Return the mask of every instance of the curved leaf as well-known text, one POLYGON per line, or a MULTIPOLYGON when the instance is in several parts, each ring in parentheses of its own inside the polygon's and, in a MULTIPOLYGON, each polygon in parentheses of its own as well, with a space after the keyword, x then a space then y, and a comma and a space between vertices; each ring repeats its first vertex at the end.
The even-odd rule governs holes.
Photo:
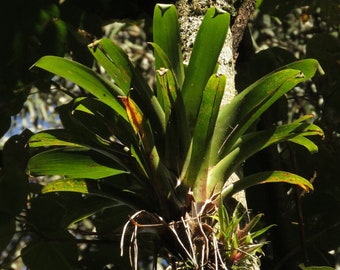
POLYGON ((61 146, 68 147, 81 147, 81 145, 71 141, 73 140, 68 133, 64 130, 59 129, 57 130, 50 130, 34 134, 29 140, 28 143, 29 148, 50 147, 57 147, 61 146))
POLYGON ((283 171, 267 171, 263 172, 260 172, 246 177, 230 185, 224 190, 222 192, 222 197, 230 196, 238 192, 250 187, 258 184, 271 183, 275 183, 282 182, 299 186, 305 191, 314 190, 313 185, 306 179, 298 175, 291 173, 283 171))
POLYGON ((300 61, 285 66, 289 68, 299 68, 299 70, 293 69, 285 69, 277 71, 266 76, 256 82, 244 90, 233 99, 230 104, 222 108, 218 117, 216 127, 212 141, 214 141, 212 148, 213 157, 212 158, 212 165, 216 164, 217 161, 228 153, 237 139, 241 137, 249 128, 261 115, 266 110, 277 100, 296 85, 301 82, 311 78, 315 73, 319 66, 317 60, 308 59, 300 61))
POLYGON ((40 175, 58 175, 71 178, 84 178, 97 179, 114 175, 126 173, 129 173, 112 160, 86 148, 66 148, 62 149, 58 149, 46 151, 33 156, 29 161, 27 168, 29 174, 37 176, 40 175))
POLYGON ((102 65, 107 73, 114 81, 119 87, 123 91, 121 91, 120 95, 126 95, 130 90, 132 77, 131 64, 128 57, 122 49, 107 38, 103 38, 89 45, 88 47, 90 51, 96 59, 100 65, 102 65))
POLYGON ((312 141, 305 137, 301 136, 297 136, 295 137, 290 139, 287 141, 293 142, 293 143, 301 145, 301 146, 306 148, 309 152, 313 154, 318 152, 318 146, 312 141))
POLYGON ((336 270, 335 268, 327 266, 304 266, 303 264, 299 264, 299 268, 303 270, 336 270))
POLYGON ((39 59, 33 66, 38 67, 44 69, 48 71, 71 81, 83 88, 95 96, 104 103, 109 106, 119 114, 126 119, 126 113, 123 106, 116 98, 119 94, 120 96, 122 90, 105 80, 98 74, 94 71, 87 67, 81 64, 64 58, 53 56, 46 56, 39 59))
POLYGON ((117 46, 107 38, 104 38, 88 46, 90 50, 99 62, 105 68, 107 72, 112 78, 121 88, 117 87, 114 88, 119 96, 125 96, 129 93, 131 89, 135 90, 134 95, 134 100, 138 105, 142 107, 144 112, 147 116, 152 124, 153 128, 158 129, 163 135, 165 128, 164 113, 157 99, 152 90, 140 72, 129 59, 122 49, 117 46))
POLYGON ((323 136, 322 130, 317 126, 304 121, 313 116, 309 115, 308 117, 305 116, 290 124, 281 125, 274 128, 245 134, 235 142, 229 153, 210 170, 208 181, 208 191, 210 192, 215 189, 220 190, 225 182, 233 172, 237 170, 238 166, 248 158, 257 152, 271 145, 279 143, 283 141, 289 141, 298 143, 307 148, 312 153, 317 152, 318 148, 312 141, 304 136, 314 136, 316 135, 323 136))

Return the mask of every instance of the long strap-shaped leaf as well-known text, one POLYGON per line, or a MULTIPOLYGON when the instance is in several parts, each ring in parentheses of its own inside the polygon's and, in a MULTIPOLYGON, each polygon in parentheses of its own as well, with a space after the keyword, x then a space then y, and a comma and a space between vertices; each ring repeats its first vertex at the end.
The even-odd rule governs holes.
POLYGON ((35 67, 39 67, 59 76, 69 80, 73 82, 83 88, 87 91, 95 96, 104 103, 109 106, 127 120, 126 112, 122 103, 117 100, 116 96, 120 94, 122 90, 113 84, 105 80, 99 75, 94 71, 87 67, 81 64, 64 58, 53 56, 46 56, 39 59, 34 65, 35 67))
POLYGON ((157 97, 165 113, 165 117, 167 125, 166 127, 165 142, 165 151, 164 155, 167 162, 167 166, 176 172, 180 168, 181 168, 190 145, 191 137, 186 119, 185 108, 183 102, 181 91, 179 89, 179 84, 175 74, 173 66, 171 63, 169 58, 158 44, 154 43, 150 43, 154 48, 156 58, 160 64, 160 69, 156 70, 157 86, 157 97))
POLYGON ((226 37, 229 26, 230 14, 215 8, 209 8, 202 22, 196 37, 189 64, 185 74, 185 78, 182 89, 183 93, 183 98, 187 114, 188 122, 190 126, 190 130, 194 129, 204 89, 211 75, 213 74, 216 67, 218 58, 226 37))
POLYGON ((130 91, 132 78, 132 73, 129 62, 128 57, 123 50, 119 47, 114 45, 108 38, 104 38, 91 44, 88 47, 90 51, 96 59, 100 65, 102 65, 107 73, 122 90, 121 95, 125 95, 130 91))
POLYGON ((222 197, 230 196, 240 191, 250 187, 258 184, 283 182, 300 186, 305 191, 313 190, 313 185, 306 179, 302 177, 295 174, 284 171, 264 171, 266 172, 261 172, 248 176, 241 180, 234 183, 227 187, 222 193, 222 197))
MULTIPOLYGON (((201 185, 197 177, 203 164, 207 164, 203 160, 209 157, 207 154, 211 137, 214 129, 221 102, 225 88, 226 78, 224 75, 212 75, 209 80, 203 92, 202 101, 200 106, 191 144, 191 151, 188 151, 187 162, 189 163, 188 167, 183 168, 185 174, 181 178, 187 186, 192 187, 197 185, 201 185)), ((207 175, 207 168, 205 168, 203 174, 200 178, 203 186, 205 184, 207 175)))
POLYGON ((43 152, 34 156, 29 160, 28 167, 29 173, 33 175, 60 175, 72 178, 87 178, 96 179, 124 173, 129 173, 120 166, 104 156, 85 148, 78 148, 70 148, 56 149, 43 152))
POLYGON ((216 126, 213 138, 211 165, 215 165, 218 161, 226 155, 237 139, 241 137, 249 128, 262 114, 266 110, 277 100, 283 95, 299 83, 309 79, 314 75, 319 66, 318 61, 311 59, 299 61, 287 66, 288 69, 279 70, 264 77, 247 88, 234 98, 231 103, 226 106, 221 110, 217 120, 216 126))
POLYGON ((137 69, 120 48, 107 38, 104 38, 89 46, 90 50, 96 58, 99 64, 101 64, 107 70, 109 75, 124 89, 119 93, 124 92, 123 96, 127 95, 130 90, 134 89, 134 100, 143 110, 143 111, 147 116, 154 130, 156 130, 161 134, 165 134, 165 126, 166 126, 164 113, 154 93, 143 77, 140 71, 137 69))
MULTIPOLYGON (((130 207, 133 209, 139 209, 145 207, 153 207, 150 202, 146 201, 143 197, 138 194, 133 193, 133 191, 128 189, 113 189, 105 190, 105 183, 95 180, 91 179, 77 178, 76 179, 72 178, 68 178, 64 179, 56 180, 50 182, 44 186, 41 193, 62 192, 74 192, 83 194, 92 195, 91 198, 97 197, 92 203, 98 203, 103 206, 98 208, 92 206, 88 206, 88 209, 83 212, 87 213, 92 214, 101 209, 122 205, 130 207), (103 198, 101 200, 97 198, 103 198)), ((111 177, 110 181, 115 181, 118 176, 116 177, 111 177)), ((157 209, 156 204, 153 208, 157 209)))
MULTIPOLYGON (((183 82, 184 78, 184 69, 182 56, 180 43, 179 24, 176 9, 174 5, 158 4, 154 8, 153 25, 153 42, 159 46, 164 52, 172 66, 175 77, 179 85, 181 86, 183 82)), ((156 70, 162 67, 170 68, 163 65, 162 61, 158 55, 159 51, 155 51, 155 60, 156 70)))
MULTIPOLYGON (((233 173, 242 162, 257 152, 271 145, 287 140, 298 143, 303 141, 305 147, 312 152, 316 152, 318 149, 314 143, 304 136, 314 136, 316 135, 323 136, 323 132, 318 126, 297 120, 296 122, 289 124, 279 126, 275 128, 246 134, 239 138, 235 146, 228 155, 227 155, 210 170, 209 177, 207 183, 207 189, 210 193, 214 191, 219 192, 222 188, 225 182, 229 177, 233 173)), ((304 116, 301 120, 307 120, 304 116)))
POLYGON ((157 96, 163 108, 165 115, 167 125, 164 140, 160 141, 158 145, 159 151, 166 163, 171 169, 175 171, 178 166, 180 149, 184 148, 181 142, 185 140, 185 135, 184 135, 182 122, 178 121, 178 118, 185 119, 184 108, 179 106, 183 104, 178 102, 181 97, 178 91, 174 76, 172 70, 164 68, 156 71, 157 85, 157 96))

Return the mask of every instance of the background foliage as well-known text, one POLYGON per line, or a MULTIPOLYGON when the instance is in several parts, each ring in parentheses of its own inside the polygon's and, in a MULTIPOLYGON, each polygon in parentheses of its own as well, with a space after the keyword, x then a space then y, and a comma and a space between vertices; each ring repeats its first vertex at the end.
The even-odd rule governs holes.
MULTIPOLYGON (((339 26, 339 1, 288 1, 263 1, 252 20, 247 34, 241 46, 237 66, 238 73, 237 88, 242 89, 263 75, 292 60, 312 57, 319 60, 326 74, 296 89, 285 98, 276 103, 269 113, 263 116, 258 126, 262 128, 278 122, 289 123, 303 114, 312 112, 317 115, 318 124, 323 128, 326 134, 325 140, 318 141, 319 149, 317 156, 310 157, 306 152, 289 144, 264 151, 245 164, 245 175, 259 169, 284 169, 298 173, 314 181, 315 191, 311 194, 303 194, 284 185, 254 188, 248 192, 249 207, 255 213, 265 213, 265 224, 278 224, 267 237, 272 243, 265 252, 262 269, 295 269, 300 262, 310 260, 312 264, 327 265, 334 265, 334 257, 328 252, 336 249, 340 241, 340 219, 336 209, 340 208, 339 166, 337 166, 339 149, 340 117, 339 105, 340 59, 339 26), (297 225, 301 220, 303 213, 305 227, 297 225)), ((7 42, 1 42, 0 87, 0 132, 2 136, 9 129, 11 117, 20 111, 31 92, 33 85, 43 91, 37 98, 44 98, 48 104, 57 104, 60 97, 50 91, 50 78, 47 74, 45 80, 37 80, 42 77, 27 70, 41 56, 48 54, 59 55, 67 54, 85 65, 92 66, 92 59, 85 46, 96 37, 101 37, 103 33, 102 26, 114 19, 136 20, 150 17, 154 4, 153 0, 148 2, 150 6, 138 1, 76 1, 66 0, 61 4, 57 1, 36 1, 29 5, 24 1, 17 0, 6 3, 2 9, 1 26, 7 42)), ((24 133, 8 142, 3 149, 2 167, 18 157, 11 155, 15 150, 18 154, 25 144, 29 135, 24 133)), ((47 196, 39 203, 46 206, 46 217, 50 208, 64 217, 68 198, 62 196, 56 200, 47 196)), ((13 258, 22 239, 17 239, 6 248, 2 255, 2 265, 6 265, 13 258)), ((26 198, 12 203, 14 213, 19 213, 26 198)), ((14 175, 22 180, 20 187, 11 187, 14 191, 21 190, 25 195, 24 175, 14 175)), ((60 88, 65 87, 70 88, 75 87, 60 80, 54 87, 60 88)), ((13 235, 9 228, 1 226, 1 235, 13 235)), ((97 258, 103 260, 105 253, 95 253, 97 257, 87 264, 94 265, 97 258)), ((71 257, 75 258, 74 246, 60 247, 67 248, 71 257)), ((109 221, 98 218, 104 231, 109 221)), ((139 52, 141 65, 143 59, 147 59, 147 54, 139 52)), ((120 253, 107 248, 102 248, 111 255, 120 253)), ((0 220, 7 224, 8 217, 2 216, 0 220)), ((83 200, 79 196, 75 195, 72 201, 83 200)), ((146 32, 148 36, 150 29, 146 20, 146 32)), ((26 252, 37 252, 41 243, 37 243, 37 249, 26 252)), ((22 165, 26 162, 26 156, 22 155, 22 165)), ((2 168, 1 173, 16 173, 6 171, 2 168)), ((56 222, 56 226, 63 226, 60 222, 56 222)), ((75 94, 82 89, 74 89, 75 94)), ((127 49, 134 51, 131 45, 127 49)), ((107 243, 99 243, 105 247, 107 243)), ((34 212, 30 218, 35 218, 34 212)), ((39 120, 39 113, 35 119, 39 120)), ((47 225, 42 223, 41 228, 47 225)))
MULTIPOLYGON (((290 145, 282 145, 280 150, 276 149, 271 149, 262 153, 246 164, 245 172, 251 171, 255 168, 284 168, 298 173, 313 180, 316 190, 311 194, 301 194, 284 186, 279 186, 256 187, 248 192, 248 201, 255 211, 265 211, 265 219, 280 226, 272 230, 272 260, 269 256, 264 259, 267 269, 293 269, 296 262, 302 257, 317 264, 327 264, 332 265, 333 257, 327 250, 336 249, 339 243, 340 217, 334 211, 340 207, 339 200, 339 184, 336 153, 338 152, 339 138, 336 116, 339 111, 339 104, 336 97, 339 93, 339 16, 334 15, 339 11, 339 1, 317 1, 293 3, 293 1, 263 1, 259 12, 250 25, 250 31, 256 49, 264 49, 257 53, 246 54, 247 60, 239 59, 239 70, 238 85, 248 82, 241 72, 246 69, 252 80, 271 69, 295 58, 313 57, 319 60, 327 75, 313 79, 313 82, 305 84, 303 88, 296 88, 286 99, 279 102, 261 120, 260 126, 266 126, 277 121, 290 121, 302 113, 314 112, 317 116, 318 123, 324 130, 326 134, 325 140, 318 141, 319 153, 314 157, 306 156, 305 152, 290 145), (295 222, 301 220, 304 215, 304 226, 299 227, 295 222), (268 206, 276 200, 275 207, 268 206), (259 193, 267 195, 260 198, 259 193)), ((250 47, 247 37, 242 44, 248 53, 250 47)))

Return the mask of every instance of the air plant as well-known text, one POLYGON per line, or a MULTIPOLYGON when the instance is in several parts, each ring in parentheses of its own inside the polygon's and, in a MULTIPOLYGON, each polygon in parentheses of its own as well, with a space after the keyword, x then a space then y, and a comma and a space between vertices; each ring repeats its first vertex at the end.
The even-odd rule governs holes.
MULTIPOLYGON (((103 215, 110 219, 120 219, 118 223, 103 235, 113 238, 109 231, 118 233, 120 241, 116 241, 122 255, 129 254, 131 266, 137 270, 139 261, 146 256, 153 256, 155 264, 159 256, 166 259, 170 269, 249 269, 249 264, 257 264, 263 243, 256 243, 254 239, 269 228, 253 231, 261 216, 255 216, 242 227, 248 214, 239 215, 239 207, 228 212, 228 200, 237 192, 257 184, 272 182, 285 182, 297 185, 306 190, 314 189, 309 181, 292 173, 279 171, 259 172, 227 186, 226 181, 248 157, 271 145, 286 141, 302 145, 312 153, 317 151, 317 147, 307 136, 323 135, 322 129, 311 123, 313 116, 307 115, 291 123, 257 131, 250 129, 266 109, 296 85, 313 77, 320 64, 314 59, 306 59, 292 63, 267 75, 240 92, 228 105, 220 107, 227 79, 224 74, 215 74, 217 61, 229 27, 229 14, 215 8, 208 9, 198 33, 188 66, 184 67, 180 46, 178 19, 174 5, 159 5, 155 7, 152 45, 155 54, 156 86, 153 90, 122 49, 105 37, 88 46, 98 64, 106 70, 106 75, 97 74, 94 70, 68 59, 52 56, 44 56, 33 67, 40 68, 74 82, 86 91, 87 95, 75 98, 70 103, 61 105, 58 109, 64 128, 37 133, 29 139, 28 144, 31 155, 26 171, 32 176, 58 176, 58 179, 50 182, 42 188, 40 197, 52 194, 82 193, 84 202, 63 222, 62 230, 67 231, 71 224, 92 216, 94 224, 99 215, 103 215), (145 247, 146 238, 152 239, 152 244, 145 247)), ((27 245, 26 258, 38 252, 33 245, 47 240, 44 232, 27 245)))

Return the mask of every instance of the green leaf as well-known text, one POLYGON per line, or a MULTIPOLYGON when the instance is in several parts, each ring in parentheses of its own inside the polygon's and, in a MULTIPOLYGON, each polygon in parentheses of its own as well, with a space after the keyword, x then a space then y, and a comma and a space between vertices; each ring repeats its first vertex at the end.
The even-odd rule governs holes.
POLYGON ((237 139, 241 137, 262 114, 266 110, 277 100, 296 85, 301 82, 311 78, 315 73, 319 66, 317 60, 305 59, 307 60, 298 61, 287 66, 289 68, 299 68, 299 70, 293 69, 285 69, 277 71, 266 76, 256 82, 244 90, 231 101, 231 103, 222 108, 219 114, 214 135, 212 149, 213 156, 211 165, 215 164, 219 159, 227 154, 231 149, 237 139))
POLYGON ((64 130, 59 129, 61 130, 52 130, 41 132, 35 134, 30 138, 28 143, 29 147, 29 148, 48 147, 55 147, 59 146, 70 147, 80 147, 81 145, 72 141, 72 139, 68 133, 64 130))
POLYGON ((295 137, 288 140, 288 141, 292 142, 296 144, 298 144, 306 148, 309 152, 313 154, 318 152, 318 146, 312 141, 305 137, 301 136, 297 136, 295 137))
POLYGON ((160 134, 165 134, 166 130, 165 114, 158 100, 153 91, 148 84, 136 67, 133 71, 133 84, 135 92, 133 92, 133 98, 136 103, 143 111, 150 122, 152 129, 160 134))
MULTIPOLYGON (((176 80, 181 87, 184 79, 184 69, 182 56, 180 42, 179 24, 176 9, 174 5, 158 4, 154 8, 153 25, 153 39, 154 43, 158 45, 163 51, 168 58, 174 73, 176 80)), ((159 50, 155 50, 155 62, 156 70, 162 67, 169 68, 168 66, 164 66, 164 62, 160 59, 159 50)))
MULTIPOLYGON (((104 154, 109 154, 109 157, 119 162, 120 159, 124 159, 127 165, 126 159, 130 158, 131 164, 135 162, 131 159, 135 158, 143 169, 145 163, 140 149, 139 139, 133 131, 133 128, 129 122, 115 112, 108 106, 96 99, 86 97, 88 98, 77 98, 72 102, 58 107, 58 111, 63 124, 68 131, 68 136, 62 140, 70 141, 70 139, 74 142, 80 141, 80 144, 104 154), (71 139, 75 136, 77 139, 71 139)), ((62 136, 59 131, 57 136, 62 136)))
POLYGON ((231 196, 231 195, 257 184, 272 183, 277 183, 282 182, 291 184, 299 186, 306 191, 313 190, 313 185, 306 179, 298 175, 291 173, 283 171, 267 171, 265 172, 261 172, 250 175, 228 186, 222 193, 223 197, 227 196, 231 196))
POLYGON ((203 183, 195 183, 195 181, 201 182, 196 178, 202 164, 210 164, 204 161, 208 157, 206 154, 208 150, 211 137, 215 126, 216 120, 225 88, 226 77, 222 75, 221 76, 213 74, 210 78, 204 90, 194 131, 192 141, 192 148, 187 157, 190 163, 186 171, 187 175, 182 178, 186 185, 190 187, 197 185, 202 185, 206 183, 207 169, 204 167, 204 175, 201 176, 203 183))
POLYGON ((207 84, 208 80, 213 73, 216 67, 218 58, 226 37, 227 32, 229 28, 230 15, 215 8, 209 8, 203 20, 196 37, 189 64, 186 72, 182 90, 185 107, 187 111, 187 118, 190 126, 190 130, 194 129, 198 112, 202 97, 204 88, 207 84))
POLYGON ((90 51, 96 59, 100 65, 102 65, 105 70, 110 77, 114 80, 114 83, 118 85, 120 89, 122 89, 121 95, 126 95, 130 90, 132 77, 131 64, 128 57, 122 49, 107 38, 102 38, 88 46, 90 51))
MULTIPOLYGON (((113 147, 115 140, 120 134, 119 130, 122 129, 124 134, 129 134, 132 130, 128 122, 106 105, 98 100, 89 97, 87 98, 77 98, 71 103, 64 106, 65 110, 58 107, 58 111, 60 111, 60 116, 63 121, 65 128, 72 130, 73 133, 77 133, 81 137, 86 138, 93 143, 96 143, 97 145, 113 147), (69 120, 70 124, 65 121, 69 120), (91 125, 87 124, 91 122, 91 125)), ((129 143, 131 143, 131 137, 124 135, 125 137, 130 139, 129 143)))
POLYGON ((157 97, 165 113, 165 117, 167 125, 166 127, 165 152, 166 160, 169 161, 169 165, 174 170, 181 166, 190 144, 191 138, 186 119, 185 110, 181 93, 170 61, 162 49, 156 43, 150 43, 154 48, 161 63, 161 69, 156 70, 157 86, 157 97), (178 159, 184 157, 180 160, 178 159))
POLYGON ((87 183, 87 180, 83 179, 62 179, 60 180, 55 180, 49 183, 43 187, 42 192, 42 193, 57 192, 75 192, 85 194, 89 194, 87 183))
POLYGON ((327 266, 305 266, 302 264, 300 264, 299 267, 300 269, 305 270, 335 270, 335 268, 327 266))
POLYGON ((174 76, 171 70, 163 68, 159 70, 156 70, 156 77, 158 86, 157 87, 157 97, 165 113, 165 120, 168 125, 169 121, 173 109, 176 103, 177 97, 177 87, 174 76))
MULTIPOLYGON (((132 127, 129 122, 115 112, 108 106, 96 99, 88 98, 79 98, 70 103, 58 107, 58 111, 62 120, 63 124, 67 131, 47 131, 50 133, 65 142, 58 143, 68 145, 74 143, 101 153, 107 156, 123 166, 129 166, 129 171, 145 171, 145 162, 144 157, 140 150, 139 138, 135 134, 132 127), (124 165, 121 163, 124 159, 124 165)), ((44 144, 43 138, 40 144, 44 144)), ((45 144, 49 145, 48 140, 45 144)))
POLYGON ((325 74, 322 68, 317 60, 309 58, 310 59, 305 59, 293 62, 280 68, 279 70, 286 69, 291 69, 300 70, 305 79, 306 80, 312 78, 315 74, 317 70, 321 75, 324 75, 325 74))
POLYGON ((29 161, 27 169, 29 174, 37 176, 38 175, 58 175, 70 178, 82 178, 97 179, 119 174, 129 173, 111 159, 85 148, 64 148, 62 149, 58 149, 46 151, 33 156, 29 161))
POLYGON ((220 189, 229 177, 238 167, 245 160, 257 152, 271 145, 279 143, 283 141, 289 141, 298 143, 305 147, 313 153, 318 150, 317 146, 311 141, 304 136, 314 136, 316 135, 323 136, 323 131, 317 126, 304 121, 312 117, 311 115, 300 118, 291 124, 281 125, 270 129, 248 133, 242 136, 235 143, 228 154, 210 170, 208 184, 208 192, 210 192, 214 189, 220 189))
MULTIPOLYGON (((80 200, 76 197, 69 200, 71 205, 65 205, 67 210, 60 219, 62 221, 61 226, 68 227, 69 225, 89 216, 105 208, 120 205, 124 205, 136 209, 144 204, 131 188, 125 184, 119 185, 121 183, 120 179, 110 177, 110 179, 105 182, 86 179, 68 179, 54 180, 46 184, 42 190, 42 194, 52 194, 56 192, 63 192, 63 195, 72 193, 76 194, 77 193, 91 195, 84 197, 80 200)), ((124 178, 125 182, 129 182, 127 178, 124 178)))
POLYGON ((42 239, 35 239, 30 242, 21 252, 22 258, 25 264, 29 269, 36 270, 50 269, 51 270, 72 270, 76 269, 76 265, 78 258, 78 251, 76 243, 73 238, 69 233, 65 232, 58 233, 49 235, 50 239, 46 238, 42 239))
MULTIPOLYGON (((249 153, 245 155, 240 158, 245 159, 251 155, 273 144, 279 143, 287 140, 292 142, 296 142, 307 148, 311 153, 315 153, 318 149, 316 145, 304 136, 315 136, 317 135, 323 137, 324 135, 322 130, 317 126, 313 124, 306 122, 299 121, 295 121, 295 122, 288 124, 281 125, 265 130, 248 133, 239 138, 231 149, 233 150, 238 147, 244 151, 249 153), (302 144, 306 141, 306 145, 302 144)), ((302 117, 303 119, 306 117, 302 117)))
POLYGON ((265 233, 270 229, 275 226, 277 225, 275 224, 271 224, 273 225, 270 225, 266 227, 260 229, 256 231, 251 233, 250 236, 251 234, 251 239, 253 239, 257 237, 261 236, 265 233))
POLYGON ((53 56, 46 56, 39 59, 33 66, 38 67, 44 69, 48 71, 71 81, 83 88, 116 111, 119 114, 126 119, 126 114, 123 105, 115 98, 122 93, 120 89, 102 78, 99 74, 85 66, 81 64, 64 58, 53 56))
MULTIPOLYGON (((117 84, 123 88, 123 90, 113 84, 112 87, 115 92, 115 97, 120 96, 125 96, 129 93, 131 89, 135 89, 134 95, 134 99, 137 104, 142 107, 145 113, 149 119, 154 129, 159 131, 162 135, 165 131, 165 123, 164 112, 152 90, 144 78, 139 70, 135 67, 124 53, 122 49, 115 45, 107 37, 102 39, 89 46, 89 48, 94 55, 107 71, 108 73, 117 84)), ((101 100, 99 95, 97 98, 101 100)), ((118 102, 115 99, 114 102, 118 102)), ((112 108, 116 108, 111 105, 112 108)))

